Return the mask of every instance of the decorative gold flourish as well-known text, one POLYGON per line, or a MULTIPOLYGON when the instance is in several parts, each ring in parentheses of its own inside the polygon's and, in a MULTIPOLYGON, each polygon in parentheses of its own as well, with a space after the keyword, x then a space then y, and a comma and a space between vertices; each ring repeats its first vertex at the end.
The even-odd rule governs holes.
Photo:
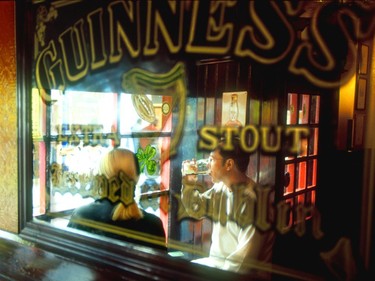
POLYGON ((36 24, 36 37, 38 41, 42 47, 45 46, 45 39, 46 25, 45 23, 52 21, 52 20, 57 18, 58 14, 58 11, 52 6, 51 6, 48 11, 45 6, 40 6, 37 11, 36 24))
POLYGON ((320 253, 321 258, 325 263, 333 275, 339 280, 356 280, 357 270, 355 261, 353 255, 351 244, 349 239, 345 237, 341 237, 333 249, 327 252, 320 253))
POLYGON ((128 178, 126 174, 120 171, 118 175, 108 179, 101 175, 94 175, 92 171, 88 174, 81 174, 74 172, 63 171, 62 166, 54 162, 51 166, 51 180, 53 193, 59 192, 61 195, 68 193, 73 195, 80 194, 84 198, 90 197, 95 199, 102 198, 106 198, 115 203, 116 202, 120 201, 127 206, 134 203, 134 192, 135 184, 134 180, 128 178))
POLYGON ((52 163, 51 168, 51 173, 52 193, 60 192, 58 193, 63 194, 69 193, 73 195, 80 194, 83 198, 87 197, 91 197, 95 198, 95 194, 93 188, 90 184, 94 177, 93 170, 89 173, 80 174, 76 172, 63 171, 62 166, 57 163, 52 163))

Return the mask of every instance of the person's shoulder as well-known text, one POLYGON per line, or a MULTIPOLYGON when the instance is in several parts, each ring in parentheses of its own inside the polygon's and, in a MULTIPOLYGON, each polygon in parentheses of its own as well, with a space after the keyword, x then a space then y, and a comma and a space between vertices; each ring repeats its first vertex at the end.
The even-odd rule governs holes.
POLYGON ((215 191, 216 192, 218 192, 226 190, 227 188, 223 182, 217 182, 219 183, 215 183, 212 187, 211 189, 215 191))
POLYGON ((92 219, 96 217, 97 215, 109 212, 111 212, 113 207, 112 206, 108 200, 97 200, 88 204, 77 208, 73 211, 72 216, 76 216, 79 217, 92 219))
POLYGON ((148 212, 142 209, 141 210, 143 214, 143 219, 146 220, 151 221, 157 223, 162 223, 161 219, 156 215, 148 212))
POLYGON ((165 237, 165 233, 162 221, 157 215, 148 212, 142 209, 141 209, 143 213, 143 217, 140 221, 136 221, 139 227, 141 223, 143 228, 144 227, 145 227, 144 231, 154 235, 165 237))

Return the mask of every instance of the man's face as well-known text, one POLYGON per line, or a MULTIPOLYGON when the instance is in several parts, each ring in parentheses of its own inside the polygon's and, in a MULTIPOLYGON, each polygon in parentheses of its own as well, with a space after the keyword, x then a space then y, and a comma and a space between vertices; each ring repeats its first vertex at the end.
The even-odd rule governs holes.
POLYGON ((210 169, 210 175, 212 179, 212 182, 215 183, 221 182, 225 173, 225 167, 223 158, 217 150, 214 151, 210 153, 209 161, 210 169))

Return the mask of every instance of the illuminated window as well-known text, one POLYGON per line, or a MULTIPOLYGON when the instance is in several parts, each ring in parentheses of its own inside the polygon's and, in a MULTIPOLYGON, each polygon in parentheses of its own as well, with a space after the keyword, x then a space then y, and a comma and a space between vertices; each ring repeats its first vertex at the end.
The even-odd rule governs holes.
MULTIPOLYGON (((290 212, 290 223, 296 223, 298 219, 296 212, 297 205, 309 208, 315 205, 316 200, 318 155, 319 125, 320 97, 317 95, 305 94, 289 93, 287 107, 286 126, 294 127, 307 128, 309 132, 308 136, 302 136, 301 140, 298 145, 298 152, 294 154, 286 155, 284 165, 284 186, 283 197, 294 212, 290 212)), ((306 219, 310 217, 308 214, 306 219)))

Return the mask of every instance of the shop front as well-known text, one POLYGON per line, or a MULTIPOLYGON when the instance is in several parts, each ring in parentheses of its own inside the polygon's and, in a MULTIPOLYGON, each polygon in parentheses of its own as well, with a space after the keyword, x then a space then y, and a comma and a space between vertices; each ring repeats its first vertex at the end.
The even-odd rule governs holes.
POLYGON ((373 181, 372 174, 374 137, 368 129, 372 122, 373 78, 374 2, 370 1, 141 1, 30 1, 14 3, 16 21, 18 166, 18 228, 11 223, 1 229, 15 234, 22 242, 72 260, 112 270, 129 279, 194 280, 291 280, 357 280, 370 274, 373 262, 373 181), (131 229, 116 221, 113 211, 119 206, 125 209, 135 204, 147 218, 155 218, 164 233, 162 239, 152 232, 153 224, 131 229), (103 160, 115 150, 127 151, 134 155, 118 173, 105 176, 103 160), (218 195, 207 196, 222 182, 239 182, 242 175, 253 191, 238 195, 234 184, 218 195), (246 168, 242 173, 231 155, 237 145, 247 156, 246 168), (224 149, 223 166, 216 164, 218 145, 224 149), (135 162, 139 168, 136 178, 129 169, 135 162), (103 205, 112 207, 105 220, 103 205), (253 256, 248 253, 264 246, 253 256), (273 258, 264 257, 269 250, 273 258))

